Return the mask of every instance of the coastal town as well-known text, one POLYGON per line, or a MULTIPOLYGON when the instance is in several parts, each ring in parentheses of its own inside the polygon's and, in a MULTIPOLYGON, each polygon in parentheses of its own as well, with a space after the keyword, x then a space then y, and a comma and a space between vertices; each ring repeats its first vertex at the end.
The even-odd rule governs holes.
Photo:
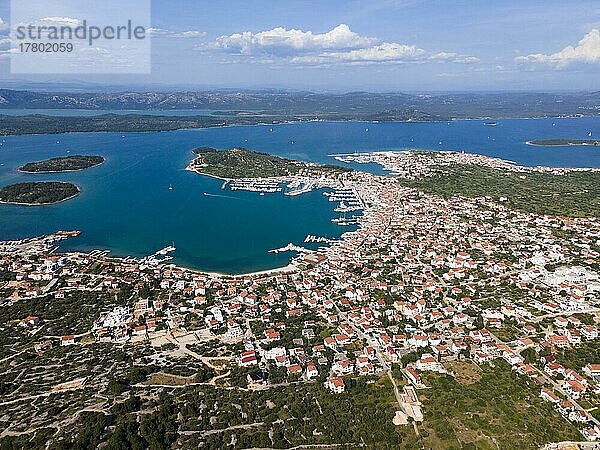
MULTIPOLYGON (((0 438, 30 435, 46 428, 59 435, 70 420, 48 412, 52 405, 70 405, 71 413, 105 412, 136 397, 141 403, 156 401, 161 392, 208 388, 266 395, 266 410, 276 408, 268 393, 291 387, 316 389, 332 402, 356 395, 357 384, 386 393, 385 425, 403 439, 413 438, 424 447, 443 436, 433 401, 443 380, 456 388, 477 386, 482 377, 510 378, 527 396, 520 415, 544 411, 557 425, 552 435, 528 442, 539 446, 562 441, 600 441, 600 218, 542 215, 508 207, 507 198, 454 196, 445 198, 413 188, 403 182, 439 174, 460 163, 525 174, 532 171, 558 176, 575 169, 523 168, 506 161, 465 153, 382 152, 335 156, 340 162, 378 162, 390 174, 380 175, 357 171, 304 172, 255 184, 232 180, 230 188, 253 190, 269 195, 288 190, 322 189, 332 201, 340 202, 339 213, 362 210, 352 220, 357 226, 337 240, 308 235, 306 241, 325 245, 314 250, 290 244, 296 255, 285 269, 235 276, 197 272, 171 263, 172 246, 143 259, 111 257, 107 251, 60 252, 60 241, 77 238, 77 231, 58 231, 52 235, 0 243, 1 385, 0 438), (102 361, 103 373, 68 362, 52 374, 49 367, 65 360, 101 359, 117 349, 129 358, 128 367, 142 374, 126 382, 110 374, 121 371, 118 361, 102 361), (29 403, 44 414, 24 414, 20 408, 29 403), (89 400, 73 400, 80 392, 97 392, 89 400), (115 401, 102 392, 114 388, 118 394, 115 401)), ((242 406, 229 412, 233 418, 211 420, 208 429, 179 426, 172 445, 184 447, 222 437, 221 444, 241 449, 242 434, 261 429, 276 449, 274 434, 283 427, 284 445, 339 445, 315 419, 307 419, 303 440, 290 431, 298 417, 288 414, 271 421, 252 419, 242 406)), ((448 419, 458 442, 473 442, 477 439, 448 419)), ((313 400, 310 408, 323 409, 319 415, 335 414, 313 400)), ((477 411, 454 411, 468 417, 477 411)), ((482 420, 494 421, 479 410, 482 420)))
POLYGON ((330 1, 0 0, 0 450, 600 450, 600 0, 425 1, 421 0, 334 0, 330 1))

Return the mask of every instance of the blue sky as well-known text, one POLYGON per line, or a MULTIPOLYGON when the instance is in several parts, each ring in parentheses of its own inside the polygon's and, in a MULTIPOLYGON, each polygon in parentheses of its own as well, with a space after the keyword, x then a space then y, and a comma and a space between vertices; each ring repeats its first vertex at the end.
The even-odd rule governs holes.
MULTIPOLYGON (((417 91, 526 90, 600 90, 600 2, 596 0, 491 1, 475 0, 449 1, 390 0, 350 1, 320 0, 252 1, 152 0, 152 72, 147 75, 92 75, 38 76, 10 75, 6 47, 0 47, 0 80, 82 80, 95 83, 118 84, 146 84, 153 83, 202 87, 291 88, 322 90, 417 91)), ((0 32, 5 34, 10 17, 9 0, 0 0, 0 32)))

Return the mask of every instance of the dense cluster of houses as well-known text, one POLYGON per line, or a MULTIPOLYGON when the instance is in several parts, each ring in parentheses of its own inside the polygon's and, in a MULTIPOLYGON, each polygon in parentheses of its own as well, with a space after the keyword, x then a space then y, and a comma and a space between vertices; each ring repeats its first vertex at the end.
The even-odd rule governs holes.
MULTIPOLYGON (((385 373, 394 364, 401 364, 408 382, 416 388, 424 387, 423 372, 446 372, 444 362, 464 358, 481 365, 501 357, 517 372, 539 384, 540 396, 553 403, 564 418, 582 424, 583 434, 591 440, 600 434, 595 420, 576 401, 599 391, 600 362, 586 366, 581 373, 560 364, 555 355, 598 338, 598 326, 580 317, 598 312, 600 285, 597 269, 600 223, 593 219, 565 219, 513 211, 489 199, 445 199, 420 193, 395 183, 394 179, 355 172, 347 184, 367 207, 358 230, 345 233, 342 240, 318 251, 304 252, 295 259, 297 270, 290 273, 262 274, 224 278, 163 264, 148 265, 144 261, 107 259, 103 254, 60 254, 9 252, 0 254, 0 268, 18 273, 9 301, 52 294, 57 300, 74 289, 113 290, 127 283, 137 290, 144 284, 158 285, 167 301, 134 298, 131 305, 105 312, 97 320, 93 330, 97 340, 123 343, 135 336, 151 337, 162 324, 170 330, 185 328, 185 319, 193 316, 215 338, 226 344, 244 343, 236 358, 237 364, 252 371, 248 383, 258 386, 264 385, 269 367, 284 368, 290 379, 310 381, 320 378, 333 393, 343 393, 346 377, 369 376, 385 373), (522 355, 526 349, 534 350, 535 362, 522 355), (569 241, 557 235, 570 235, 569 241)), ((399 170, 410 170, 386 153, 385 164, 399 170)), ((43 318, 23 317, 23 326, 37 326, 43 318)), ((63 346, 77 342, 73 336, 65 336, 63 346)))

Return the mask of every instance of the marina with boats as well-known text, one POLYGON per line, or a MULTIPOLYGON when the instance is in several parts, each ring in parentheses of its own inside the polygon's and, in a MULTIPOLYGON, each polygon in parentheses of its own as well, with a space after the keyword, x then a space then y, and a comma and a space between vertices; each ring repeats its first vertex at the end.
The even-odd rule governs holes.
POLYGON ((230 181, 229 186, 232 191, 240 190, 253 192, 266 193, 273 193, 282 192, 282 188, 279 181, 267 179, 240 179, 230 181))
POLYGON ((176 247, 172 244, 158 251, 153 254, 143 258, 140 260, 140 264, 150 267, 155 267, 162 263, 172 260, 174 258, 169 254, 176 251, 176 247))
POLYGON ((316 236, 308 234, 304 240, 304 243, 325 243, 329 244, 337 241, 336 239, 332 239, 320 236, 316 236))
POLYGON ((274 253, 276 254, 282 252, 292 251, 300 253, 303 253, 312 252, 312 250, 299 246, 292 244, 294 243, 289 243, 289 244, 283 247, 275 249, 269 250, 269 253, 274 253))
POLYGON ((318 187, 316 181, 311 179, 295 179, 286 185, 287 191, 286 189, 285 195, 290 196, 295 196, 307 193, 318 187))
POLYGON ((341 215, 330 220, 340 226, 358 225, 360 216, 354 214, 347 217, 347 213, 362 210, 363 208, 360 198, 354 189, 350 188, 339 188, 331 192, 324 192, 323 194, 328 197, 330 202, 339 202, 339 206, 333 210, 341 215))

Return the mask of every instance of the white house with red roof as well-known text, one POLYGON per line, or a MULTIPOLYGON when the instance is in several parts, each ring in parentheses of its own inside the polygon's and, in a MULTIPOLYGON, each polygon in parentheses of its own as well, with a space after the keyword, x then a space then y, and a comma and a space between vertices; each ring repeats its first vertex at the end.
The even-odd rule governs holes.
POLYGON ((337 377, 333 377, 328 379, 325 383, 326 388, 330 389, 333 393, 339 394, 344 392, 345 390, 345 384, 343 378, 337 377))

